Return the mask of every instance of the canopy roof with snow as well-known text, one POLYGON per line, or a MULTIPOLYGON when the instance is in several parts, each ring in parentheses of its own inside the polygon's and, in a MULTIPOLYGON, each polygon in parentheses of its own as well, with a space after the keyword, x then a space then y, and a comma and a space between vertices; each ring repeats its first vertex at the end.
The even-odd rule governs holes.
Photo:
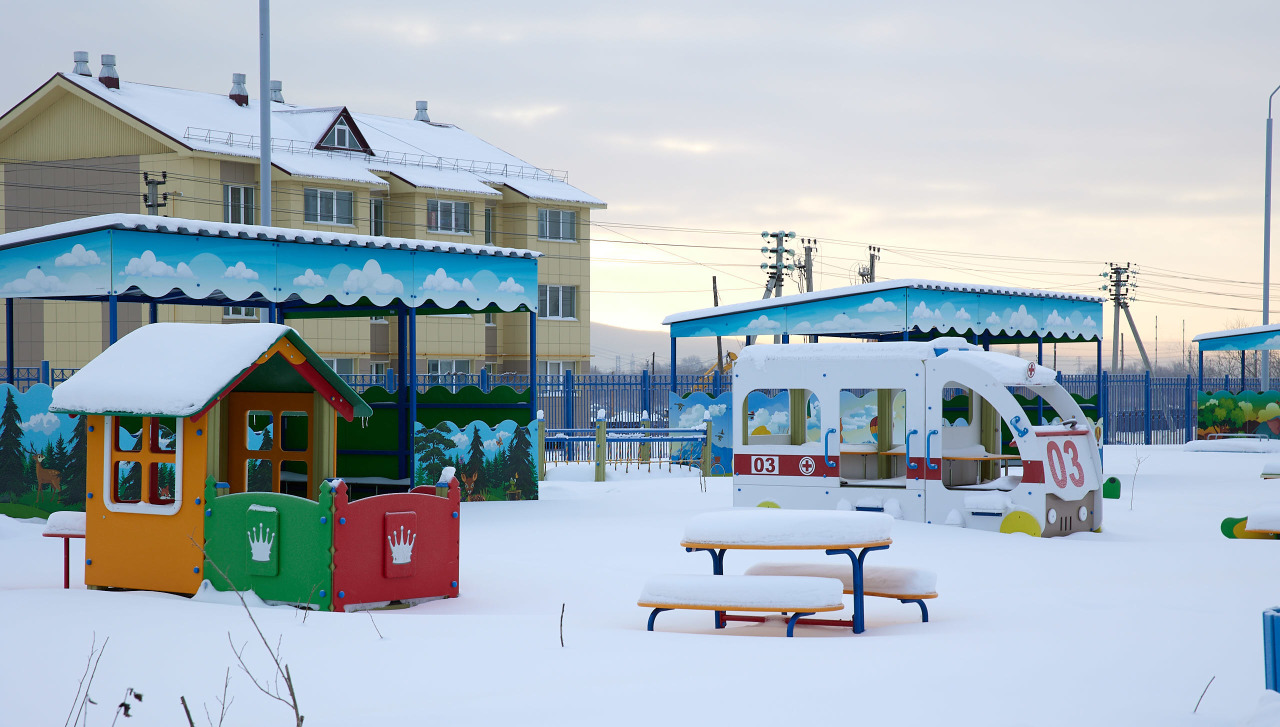
POLYGON ((202 413, 233 389, 278 392, 320 392, 345 419, 371 416, 372 410, 289 326, 266 323, 231 325, 180 323, 157 323, 141 327, 118 340, 53 391, 50 412, 79 414, 188 417, 202 413))
MULTIPOLYGON (((286 174, 366 183, 374 187, 387 187, 387 181, 376 173, 396 176, 410 185, 499 197, 505 187, 530 199, 605 207, 605 202, 568 184, 565 172, 538 168, 452 125, 352 112, 344 107, 308 107, 271 102, 272 165, 286 174), (331 133, 340 119, 351 134, 344 145, 331 133)), ((226 95, 163 87, 120 80, 118 89, 109 88, 94 77, 57 73, 42 88, 67 82, 125 113, 156 132, 168 144, 191 150, 256 159, 260 156, 259 100, 255 98, 242 107, 226 95)))
POLYGON ((856 337, 877 340, 927 339, 943 335, 969 336, 990 343, 1101 341, 1102 297, 1050 291, 908 279, 844 287, 671 314, 665 320, 672 338, 707 336, 803 335, 856 337))
POLYGON ((113 214, 80 219, 0 235, 0 298, 116 299, 161 303, 235 302, 276 303, 293 317, 304 316, 309 309, 357 305, 388 306, 398 304, 432 313, 537 311, 537 253, 528 250, 170 218, 145 215, 113 214))
POLYGON ((1197 344, 1200 351, 1235 351, 1280 350, 1280 323, 1271 325, 1258 326, 1203 333, 1194 337, 1193 342, 1197 344))

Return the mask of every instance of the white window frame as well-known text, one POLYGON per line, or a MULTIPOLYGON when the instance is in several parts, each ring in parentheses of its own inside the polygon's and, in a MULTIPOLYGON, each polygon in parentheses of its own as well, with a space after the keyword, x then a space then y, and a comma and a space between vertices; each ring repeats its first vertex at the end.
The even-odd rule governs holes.
POLYGON ((223 318, 237 320, 261 320, 261 309, 257 307, 241 306, 223 306, 223 318))
POLYGON ((385 377, 389 366, 389 362, 379 362, 371 361, 369 365, 370 376, 374 376, 385 377))
POLYGON ((494 223, 496 219, 496 209, 493 207, 486 206, 484 212, 484 223, 485 227, 484 236, 484 244, 487 246, 492 246, 496 244, 496 231, 494 228, 494 223))
POLYGON ((321 358, 334 372, 340 376, 354 375, 355 369, 355 359, 349 358, 325 357, 321 358), (339 371, 338 362, 343 362, 349 366, 350 370, 345 373, 339 371))
POLYGON ((550 320, 577 320, 578 301, 577 286, 546 284, 540 284, 538 292, 538 318, 550 320), (567 303, 571 310, 569 315, 563 315, 567 303), (566 296, 566 291, 570 291, 566 296))
POLYGON ((116 433, 113 416, 104 416, 103 421, 105 445, 103 447, 103 471, 107 476, 102 478, 103 491, 101 495, 103 504, 108 511, 119 513, 135 513, 172 516, 178 513, 183 503, 183 433, 185 421, 182 417, 176 417, 175 436, 175 463, 173 501, 163 505, 144 502, 116 502, 114 489, 113 454, 116 433))
POLYGON ((543 376, 563 376, 566 370, 576 374, 576 362, 567 360, 556 360, 538 359, 538 375, 543 376))
POLYGON ((340 117, 329 130, 320 146, 344 150, 363 152, 364 149, 345 119, 340 117))
POLYGON ((541 208, 538 211, 538 239, 547 241, 568 242, 577 242, 577 212, 572 210, 541 208))
POLYGON ((472 366, 472 359, 427 359, 426 366, 426 372, 428 376, 470 375, 472 366), (458 370, 460 364, 465 364, 465 371, 458 370))
POLYGON ((225 184, 223 198, 224 218, 224 223, 255 225, 255 218, 256 188, 248 185, 237 185, 225 184))
POLYGON ((471 235, 470 202, 438 199, 429 199, 428 204, 428 232, 471 235))
POLYGON ((355 194, 351 191, 316 188, 304 188, 304 222, 341 226, 354 226, 354 216, 355 194), (340 214, 340 206, 345 201, 346 209, 346 216, 340 214), (323 211, 323 206, 327 199, 329 210, 327 216, 323 211), (309 204, 314 198, 314 207, 309 209, 309 204))
POLYGON ((369 202, 369 214, 370 236, 385 236, 386 232, 385 207, 385 200, 381 198, 370 197, 369 202))

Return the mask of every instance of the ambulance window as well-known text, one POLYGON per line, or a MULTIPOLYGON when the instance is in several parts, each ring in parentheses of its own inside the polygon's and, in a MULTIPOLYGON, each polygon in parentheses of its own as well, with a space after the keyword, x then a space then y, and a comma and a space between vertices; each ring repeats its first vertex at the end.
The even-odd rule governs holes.
POLYGON ((789 390, 777 390, 757 389, 748 393, 745 400, 744 415, 744 426, 745 444, 791 444, 791 399, 789 390))
POLYGON ((840 442, 846 445, 866 445, 883 450, 904 444, 906 393, 903 389, 842 389, 840 396, 840 442), (881 447, 880 440, 887 435, 888 447, 881 447))

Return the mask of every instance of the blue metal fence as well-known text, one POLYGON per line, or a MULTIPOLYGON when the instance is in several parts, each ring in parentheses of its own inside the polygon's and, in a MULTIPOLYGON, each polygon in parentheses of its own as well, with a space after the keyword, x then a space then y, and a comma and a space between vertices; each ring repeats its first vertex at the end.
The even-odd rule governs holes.
MULTIPOLYGON (((673 386, 669 375, 638 374, 542 375, 534 377, 538 409, 544 412, 544 426, 553 430, 591 427, 599 410, 603 410, 611 428, 638 427, 646 411, 653 427, 669 427, 668 396, 673 386)), ((1085 404, 1082 408, 1093 419, 1099 408, 1105 413, 1105 444, 1179 444, 1195 437, 1196 405, 1196 376, 1153 377, 1149 374, 1111 374, 1103 373, 1100 405, 1085 404)), ((455 392, 465 386, 476 386, 487 392, 496 386, 509 386, 517 390, 527 390, 531 382, 528 374, 492 374, 483 370, 474 374, 419 374, 416 382, 420 391, 432 386, 446 386, 455 392)), ((54 386, 66 380, 76 369, 51 367, 47 361, 36 367, 14 367, 15 385, 23 392, 38 382, 54 386)), ((676 375, 674 388, 680 393, 703 391, 715 395, 729 388, 729 378, 716 375, 676 375)), ((1204 379, 1205 392, 1227 391, 1233 393, 1259 390, 1259 379, 1228 376, 1204 379)), ((1089 399, 1099 394, 1098 378, 1094 374, 1061 374, 1059 380, 1069 392, 1089 399)), ((342 375, 357 392, 375 386, 395 390, 395 373, 389 370, 384 374, 342 375)))

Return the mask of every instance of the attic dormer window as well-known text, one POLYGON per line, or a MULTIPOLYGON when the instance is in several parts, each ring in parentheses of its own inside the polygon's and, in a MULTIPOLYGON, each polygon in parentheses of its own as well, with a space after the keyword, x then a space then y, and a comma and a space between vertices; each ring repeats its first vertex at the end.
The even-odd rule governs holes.
POLYGON ((350 129, 345 119, 339 118, 326 136, 322 143, 324 147, 362 152, 365 150, 350 129))

